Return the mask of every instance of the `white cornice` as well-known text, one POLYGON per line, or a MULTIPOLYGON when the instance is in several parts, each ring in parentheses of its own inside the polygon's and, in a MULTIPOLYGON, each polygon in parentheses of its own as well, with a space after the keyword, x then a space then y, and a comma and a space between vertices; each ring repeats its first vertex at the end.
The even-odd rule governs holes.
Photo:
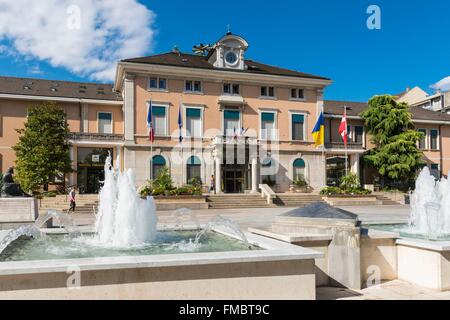
POLYGON ((74 98, 58 97, 44 96, 28 95, 6 94, 0 94, 0 98, 7 99, 21 100, 46 101, 57 101, 64 102, 81 103, 98 104, 119 105, 123 105, 123 101, 109 100, 98 100, 94 99, 74 98))
POLYGON ((284 76, 231 71, 223 70, 207 69, 159 65, 138 63, 119 62, 117 68, 114 90, 121 91, 123 80, 125 73, 138 74, 143 72, 146 73, 160 74, 165 76, 184 77, 195 77, 199 78, 226 81, 240 81, 248 83, 289 86, 293 86, 322 89, 331 84, 331 80, 309 78, 305 77, 284 76))

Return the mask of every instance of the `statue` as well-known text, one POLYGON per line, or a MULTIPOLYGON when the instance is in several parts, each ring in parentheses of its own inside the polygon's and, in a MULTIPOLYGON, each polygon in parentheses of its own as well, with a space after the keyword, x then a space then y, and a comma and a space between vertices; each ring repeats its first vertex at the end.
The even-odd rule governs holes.
POLYGON ((1 190, 1 196, 4 197, 31 197, 31 196, 25 193, 21 188, 19 184, 15 183, 13 177, 14 171, 13 167, 10 167, 4 175, 3 178, 3 186, 1 190))

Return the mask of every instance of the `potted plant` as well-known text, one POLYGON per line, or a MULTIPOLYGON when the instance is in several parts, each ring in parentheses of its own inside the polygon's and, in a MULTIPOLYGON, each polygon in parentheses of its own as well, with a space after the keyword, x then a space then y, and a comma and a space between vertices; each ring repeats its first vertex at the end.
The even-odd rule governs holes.
POLYGON ((306 193, 309 191, 309 187, 307 182, 303 175, 298 175, 293 182, 293 185, 291 185, 291 191, 296 192, 302 193, 306 193))

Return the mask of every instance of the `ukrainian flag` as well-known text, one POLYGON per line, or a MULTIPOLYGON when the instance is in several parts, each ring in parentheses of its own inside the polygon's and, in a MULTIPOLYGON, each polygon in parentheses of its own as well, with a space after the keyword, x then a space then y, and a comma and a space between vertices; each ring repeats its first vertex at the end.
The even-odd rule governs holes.
POLYGON ((323 111, 320 115, 318 120, 312 132, 314 140, 316 147, 321 146, 323 146, 325 143, 325 124, 324 120, 323 111))

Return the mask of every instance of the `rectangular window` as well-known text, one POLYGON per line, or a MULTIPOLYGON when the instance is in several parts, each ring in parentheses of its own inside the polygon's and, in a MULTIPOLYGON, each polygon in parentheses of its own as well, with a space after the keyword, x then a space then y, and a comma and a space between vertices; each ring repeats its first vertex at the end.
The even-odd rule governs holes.
POLYGON ((202 86, 200 81, 194 81, 194 91, 197 92, 202 92, 202 86))
POLYGON ((158 87, 158 79, 156 78, 150 78, 149 83, 149 87, 152 89, 157 89, 158 87))
POLYGON ((358 144, 363 144, 364 128, 363 126, 355 126, 354 129, 354 142, 358 144))
POLYGON ((198 138, 203 136, 202 127, 202 115, 201 117, 202 110, 198 108, 187 108, 186 111, 186 126, 187 136, 198 138))
POLYGON ((261 96, 267 96, 267 87, 261 87, 261 96))
POLYGON ((111 134, 113 133, 112 122, 112 113, 106 112, 99 112, 98 115, 98 132, 101 134, 111 134))
POLYGON ((297 114, 293 114, 292 117, 292 140, 304 141, 304 128, 305 116, 303 115, 297 114))
POLYGON ((150 77, 149 80, 149 88, 153 90, 166 90, 167 88, 167 79, 163 78, 155 77, 150 77))
POLYGON ((264 86, 262 87, 261 88, 261 97, 275 97, 275 88, 273 87, 268 87, 264 86))
POLYGON ((224 84, 223 91, 225 94, 231 94, 231 85, 229 84, 224 84))
POLYGON ((237 84, 233 84, 232 87, 232 94, 239 95, 240 93, 240 86, 237 84))
POLYGON ((191 81, 186 81, 185 86, 185 91, 189 92, 193 90, 193 82, 191 81))
POLYGON ((238 84, 224 83, 223 88, 224 95, 225 94, 239 95, 240 93, 240 85, 238 84))
POLYGON ((153 122, 155 134, 155 136, 165 136, 167 135, 166 124, 167 123, 166 116, 166 108, 161 106, 153 106, 152 110, 153 122))
POLYGON ((304 94, 304 90, 302 89, 293 88, 292 90, 291 88, 291 99, 298 100, 303 100, 305 98, 304 94))
POLYGON ((438 148, 438 131, 439 130, 434 129, 430 130, 430 149, 433 150, 437 150, 438 148))
POLYGON ((423 135, 421 139, 419 141, 419 149, 424 150, 427 148, 426 143, 427 132, 426 129, 418 129, 418 132, 422 133, 423 135))
POLYGON ((201 81, 195 81, 189 80, 185 82, 185 91, 188 92, 202 92, 202 88, 201 81))
POLYGON ((241 130, 240 125, 240 111, 232 110, 225 110, 224 113, 224 134, 227 136, 233 136, 238 133, 241 130))
POLYGON ((271 112, 262 112, 261 115, 261 139, 266 140, 274 140, 275 138, 275 113, 271 112))

